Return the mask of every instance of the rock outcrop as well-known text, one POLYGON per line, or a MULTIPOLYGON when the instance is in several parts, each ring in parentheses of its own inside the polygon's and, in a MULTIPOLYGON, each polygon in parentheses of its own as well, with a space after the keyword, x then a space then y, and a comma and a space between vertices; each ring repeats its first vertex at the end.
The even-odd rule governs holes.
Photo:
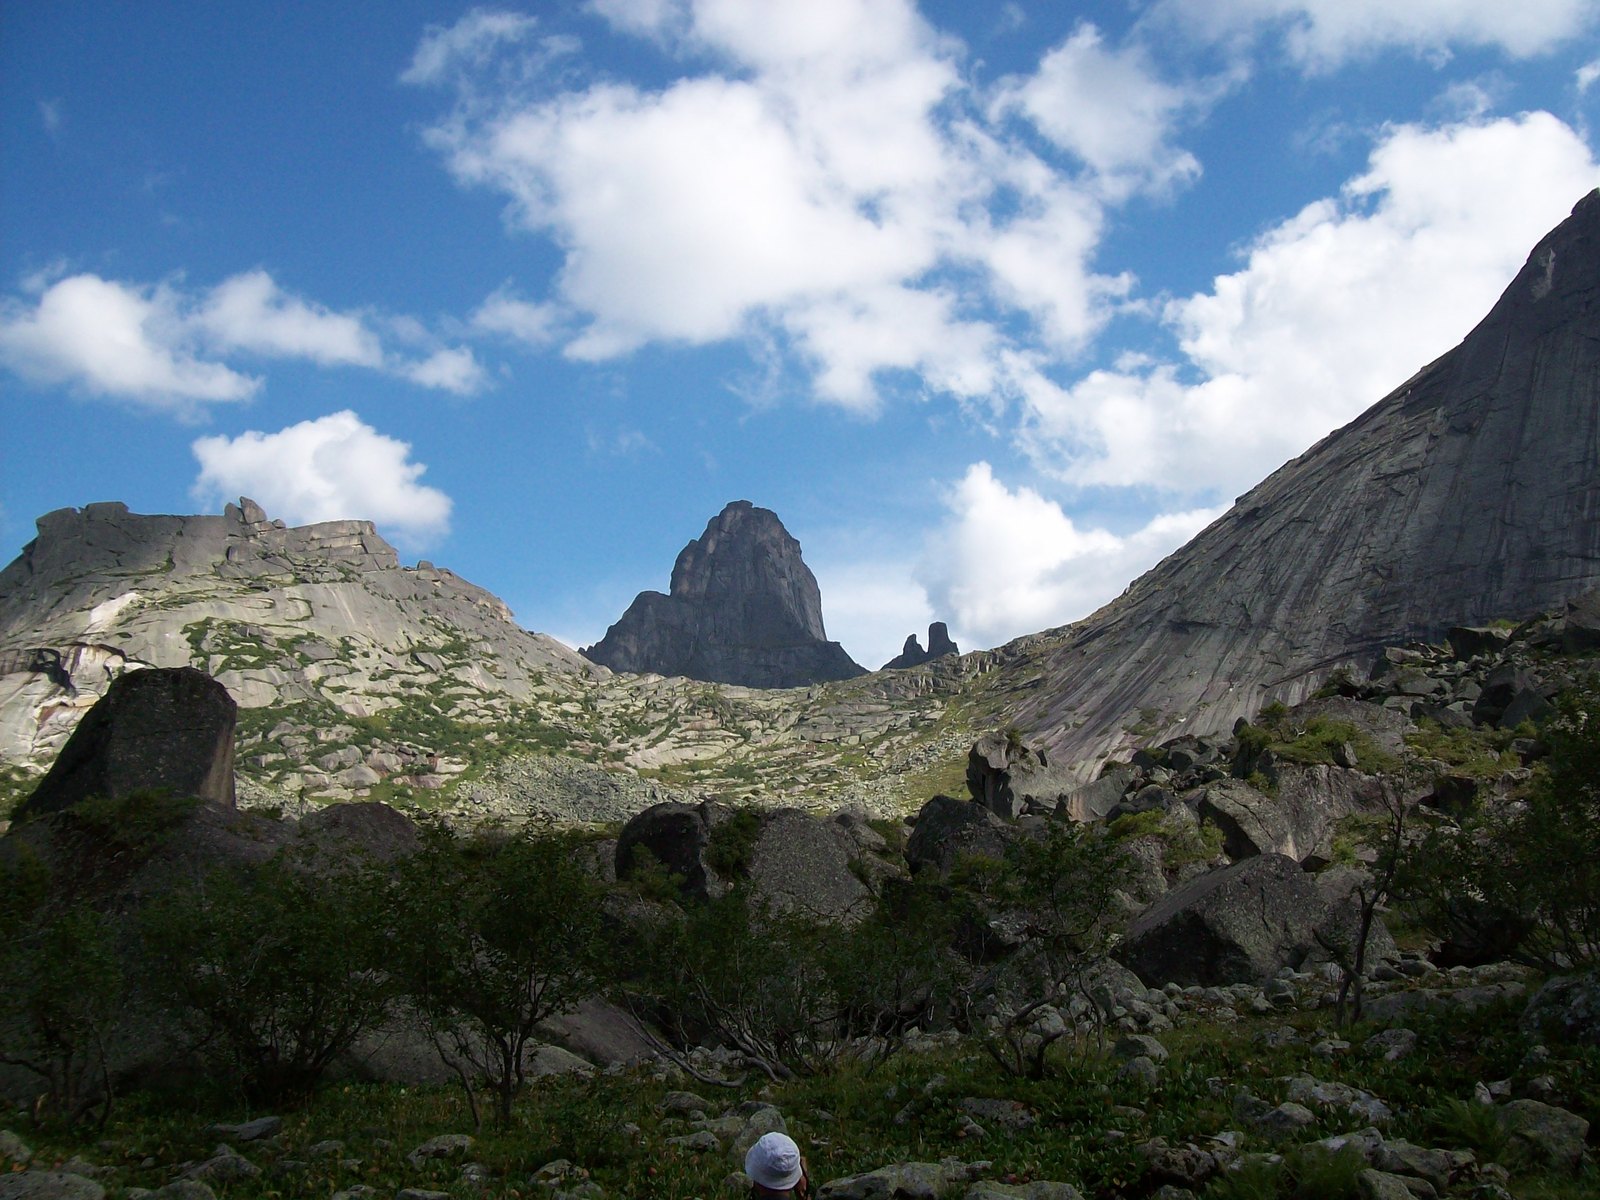
POLYGON ((820 592, 814 576, 802 561, 800 546, 772 512, 741 500, 728 505, 677 557, 668 594, 642 591, 600 642, 582 651, 591 660, 618 671, 648 673, 765 688, 786 688, 848 678, 865 673, 836 642, 827 641, 822 618, 820 592))
POLYGON ((20 820, 65 810, 89 798, 118 799, 143 791, 164 791, 178 797, 193 797, 211 807, 229 810, 235 808, 234 733, 237 707, 223 686, 196 669, 185 667, 134 671, 119 676, 81 722, 41 784, 16 812, 20 820))
POLYGON ((1542 241, 1491 312, 1461 344, 1238 500, 1224 516, 1132 585, 1123 595, 1080 624, 1007 647, 1020 660, 1018 677, 1042 677, 1010 715, 1010 721, 1043 741, 1053 760, 1091 764, 1140 740, 1223 731, 1270 700, 1301 701, 1340 665, 1365 666, 1382 646, 1442 637, 1451 626, 1481 624, 1559 607, 1600 580, 1600 342, 1600 194, 1599 190, 1580 201, 1570 217, 1542 241))
POLYGON ((80 720, 118 676, 131 669, 194 667, 214 676, 243 710, 280 709, 295 713, 273 745, 254 749, 253 773, 286 800, 308 793, 336 800, 363 793, 379 780, 436 775, 439 764, 399 745, 313 766, 309 759, 330 756, 324 732, 415 703, 468 724, 488 725, 506 718, 516 706, 598 670, 556 640, 522 630, 500 599, 427 562, 407 569, 369 521, 336 521, 292 529, 269 519, 253 501, 243 499, 220 516, 140 516, 118 502, 58 510, 37 519, 38 536, 0 574, 0 764, 13 771, 42 774, 80 720))
POLYGON ((938 658, 960 654, 959 646, 950 638, 946 622, 933 622, 928 628, 928 648, 924 651, 915 634, 908 635, 901 654, 883 665, 882 670, 904 669, 923 665, 938 658))

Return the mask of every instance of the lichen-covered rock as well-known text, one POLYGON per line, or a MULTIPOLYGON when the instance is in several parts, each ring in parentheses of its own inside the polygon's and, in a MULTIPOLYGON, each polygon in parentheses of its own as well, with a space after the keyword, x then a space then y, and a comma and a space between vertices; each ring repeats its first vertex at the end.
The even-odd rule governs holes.
POLYGON ((942 877, 964 856, 1002 857, 1012 833, 1007 824, 983 805, 943 795, 935 795, 920 810, 905 849, 905 858, 913 873, 929 869, 942 877))

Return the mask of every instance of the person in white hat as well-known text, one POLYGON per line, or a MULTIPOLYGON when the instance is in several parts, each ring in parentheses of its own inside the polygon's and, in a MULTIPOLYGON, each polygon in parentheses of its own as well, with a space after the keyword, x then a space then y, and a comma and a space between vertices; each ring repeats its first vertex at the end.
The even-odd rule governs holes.
POLYGON ((809 1194, 804 1161, 794 1140, 783 1133, 770 1132, 760 1137, 750 1148, 745 1157, 745 1172, 752 1182, 752 1200, 804 1200, 809 1194))

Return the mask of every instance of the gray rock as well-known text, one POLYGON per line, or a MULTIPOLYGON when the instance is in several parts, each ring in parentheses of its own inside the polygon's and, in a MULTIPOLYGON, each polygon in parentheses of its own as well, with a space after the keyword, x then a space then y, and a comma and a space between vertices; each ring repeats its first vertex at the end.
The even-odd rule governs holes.
POLYGON ((646 672, 755 687, 786 688, 851 677, 865 673, 836 643, 826 640, 817 581, 802 561, 800 546, 771 511, 738 500, 728 505, 679 555, 673 569, 669 595, 643 591, 600 641, 582 652, 593 661, 619 671, 646 672))
POLYGON ((670 874, 681 878, 684 894, 704 898, 721 894, 725 884, 705 860, 710 845, 712 810, 706 803, 696 806, 674 802, 665 802, 652 806, 627 822, 618 838, 615 863, 617 879, 630 879, 643 863, 653 860, 670 874), (649 857, 635 857, 640 850, 649 857))
POLYGON ((915 634, 908 635, 901 654, 884 665, 880 670, 906 669, 921 666, 936 659, 959 654, 959 648, 949 635, 946 622, 932 622, 928 630, 928 648, 924 651, 915 634))
POLYGON ((861 915, 871 893, 851 867, 859 852, 854 838, 841 825, 794 808, 762 814, 760 828, 750 852, 749 881, 754 890, 780 910, 796 910, 835 921, 861 915))
POLYGON ((281 1118, 274 1116, 266 1116, 238 1124, 214 1124, 206 1128, 205 1133, 210 1136, 219 1136, 235 1141, 247 1143, 275 1136, 282 1131, 283 1122, 281 1118))
POLYGON ((236 705, 225 688, 199 670, 186 668, 138 670, 119 676, 80 723, 48 774, 15 812, 18 821, 69 809, 89 797, 120 798, 146 791, 158 791, 181 797, 192 796, 213 807, 230 811, 235 805, 233 769, 236 705))
POLYGON ((1358 1193, 1362 1200, 1419 1200, 1418 1194, 1411 1189, 1407 1180, 1400 1176, 1369 1168, 1360 1171, 1356 1178, 1358 1193))
POLYGON ((1292 859, 1279 855, 1261 855, 1206 874, 1168 893, 1132 922, 1118 955, 1146 984, 1216 985, 1260 981, 1270 978, 1283 966, 1299 966, 1314 948, 1314 932, 1326 912, 1315 887, 1292 859))
POLYGON ((1564 1041, 1600 1046, 1600 970, 1593 970, 1582 975, 1561 976, 1550 979, 1532 997, 1521 1019, 1523 1027, 1531 1032, 1564 1041))
POLYGON ((1076 1188, 1061 1182, 1038 1181, 1015 1185, 989 1181, 972 1184, 962 1195, 962 1200, 1082 1200, 1082 1195, 1076 1188))
POLYGON ((433 1160, 444 1159, 462 1159, 470 1152, 475 1143, 475 1139, 469 1135, 459 1134, 444 1134, 429 1139, 412 1150, 407 1157, 413 1167, 420 1167, 433 1160))
POLYGON ((221 1144, 215 1150, 212 1157, 192 1167, 183 1174, 185 1178, 208 1183, 227 1184, 257 1177, 262 1173, 260 1168, 225 1144, 221 1144))
POLYGON ((1499 1110, 1500 1121, 1513 1145, 1525 1148, 1541 1160, 1557 1168, 1576 1172, 1587 1157, 1586 1137, 1590 1123, 1581 1116, 1561 1108, 1530 1099, 1517 1099, 1509 1102, 1499 1110))
POLYGON ((32 1149, 11 1130, 0 1130, 0 1161, 6 1164, 17 1163, 25 1165, 32 1161, 32 1149))
POLYGON ((27 1171, 0 1176, 0 1200, 104 1200, 106 1191, 99 1183, 82 1176, 62 1171, 27 1171))
POLYGON ((817 1192, 818 1200, 940 1200, 951 1189, 974 1182, 987 1171, 989 1163, 964 1164, 952 1158, 937 1163, 911 1162, 887 1166, 862 1174, 823 1183, 817 1192))
POLYGON ((1291 703, 1310 695, 1335 667, 1366 660, 1371 647, 1438 638, 1449 629, 1552 609, 1600 580, 1600 485, 1592 454, 1600 376, 1600 343, 1591 336, 1600 287, 1600 197, 1591 192, 1536 248, 1489 315, 1454 349, 1421 370, 1368 411, 1248 492, 1221 518, 1084 622, 1030 639, 1016 677, 1038 680, 1006 718, 1042 741, 1052 761, 1096 763, 1179 733, 1222 734, 1271 698, 1291 703))
POLYGON ((962 856, 1002 857, 1011 834, 1005 823, 982 805, 938 794, 930 799, 919 812, 905 850, 906 859, 913 873, 929 869, 944 876, 962 856))

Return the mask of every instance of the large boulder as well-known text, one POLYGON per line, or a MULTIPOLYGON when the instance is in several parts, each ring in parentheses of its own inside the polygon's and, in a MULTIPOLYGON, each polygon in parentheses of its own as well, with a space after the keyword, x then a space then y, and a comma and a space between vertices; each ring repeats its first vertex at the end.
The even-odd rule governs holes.
POLYGON ((865 673, 837 643, 826 640, 817 580, 801 559, 801 547, 772 512, 741 500, 730 504, 680 553, 673 569, 669 595, 643 591, 598 643, 581 651, 589 659, 618 671, 647 672, 762 688, 785 688, 853 677, 865 673))
POLYGON ((176 796, 193 796, 209 807, 228 810, 235 808, 234 740, 237 706, 223 686, 198 669, 182 668, 134 670, 115 679, 104 696, 80 722, 49 772, 16 812, 18 822, 69 809, 90 797, 117 799, 144 791, 163 791, 176 796))
POLYGON ((1312 880, 1287 856, 1265 853, 1198 877, 1161 898, 1130 924, 1119 956, 1146 984, 1218 985, 1265 980, 1285 966, 1300 966, 1316 947, 1315 933, 1325 916, 1325 905, 1312 880))
POLYGON ((853 915, 860 915, 871 894, 851 866, 859 853, 857 842, 846 827, 833 820, 820 819, 798 809, 786 809, 764 815, 750 851, 748 866, 749 881, 755 892, 779 909, 795 910, 830 919, 848 919, 853 915))
POLYGON ((1217 827, 1223 835, 1223 851, 1234 861, 1262 854, 1281 854, 1302 863, 1326 839, 1336 814, 1299 791, 1273 798, 1240 780, 1226 779, 1206 786, 1196 811, 1203 822, 1217 827))
POLYGON ((966 773, 966 783, 972 799, 1003 819, 1014 819, 1024 813, 1026 781, 1041 774, 1048 766, 1045 756, 1025 743, 1013 731, 994 731, 980 738, 969 751, 966 773))
POLYGON ((1012 833, 1008 825, 983 805, 943 795, 935 795, 920 810, 905 849, 906 862, 915 874, 929 869, 937 876, 946 875, 962 857, 1002 858, 1012 833))
POLYGON ((706 802, 698 806, 675 802, 664 802, 652 806, 629 820, 618 838, 615 857, 616 877, 620 880, 629 880, 654 863, 678 880, 685 895, 703 899, 722 895, 726 883, 708 863, 712 825, 716 806, 706 802))

